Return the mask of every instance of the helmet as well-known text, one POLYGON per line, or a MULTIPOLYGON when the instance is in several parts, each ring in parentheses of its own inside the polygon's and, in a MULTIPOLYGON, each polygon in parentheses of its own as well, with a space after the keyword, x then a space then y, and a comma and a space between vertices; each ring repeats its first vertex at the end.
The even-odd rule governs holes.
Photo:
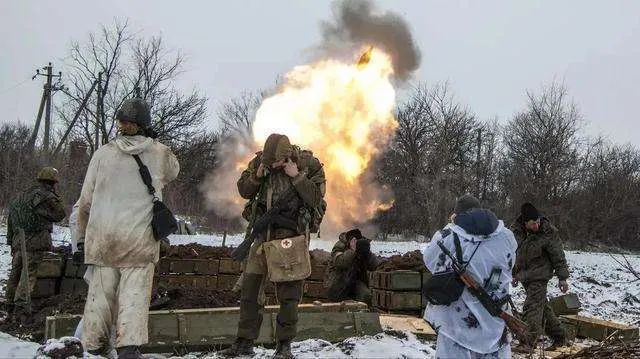
POLYGON ((52 167, 44 167, 38 172, 37 176, 37 180, 42 181, 48 181, 57 182, 59 181, 58 174, 58 170, 52 167))
POLYGON ((286 135, 276 134, 271 134, 267 139, 265 143, 263 152, 262 157, 262 163, 269 166, 274 163, 292 156, 293 152, 293 147, 290 142, 286 135))
POLYGON ((151 120, 151 116, 150 112, 149 107, 145 101, 140 98, 132 98, 124 101, 119 109, 116 114, 116 120, 130 122, 135 123, 141 127, 141 128, 146 129, 150 126, 151 120))

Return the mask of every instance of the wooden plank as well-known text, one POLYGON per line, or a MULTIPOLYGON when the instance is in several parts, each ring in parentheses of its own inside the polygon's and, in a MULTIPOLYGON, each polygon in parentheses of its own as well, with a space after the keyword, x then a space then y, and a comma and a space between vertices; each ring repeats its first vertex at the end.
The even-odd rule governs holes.
POLYGON ((639 338, 639 331, 638 327, 634 327, 619 323, 578 315, 562 315, 561 318, 565 318, 576 325, 577 337, 588 338, 602 341, 615 333, 617 337, 626 340, 634 340, 639 338))
POLYGON ((417 318, 414 316, 386 314, 382 314, 380 317, 380 322, 383 329, 388 330, 408 331, 416 335, 417 337, 427 339, 433 339, 436 337, 436 333, 426 321, 422 318, 417 318))
POLYGON ((242 268, 241 263, 233 260, 234 259, 228 258, 224 258, 220 259, 219 269, 219 273, 226 274, 240 274, 242 270, 242 268))

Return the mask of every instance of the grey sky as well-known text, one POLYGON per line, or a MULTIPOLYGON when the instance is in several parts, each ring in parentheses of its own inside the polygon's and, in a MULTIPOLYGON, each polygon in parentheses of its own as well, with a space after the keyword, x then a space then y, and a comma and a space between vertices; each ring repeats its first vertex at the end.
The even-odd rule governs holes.
MULTIPOLYGON (((405 17, 422 52, 422 64, 413 81, 449 81, 457 98, 482 118, 497 117, 504 122, 525 104, 525 89, 538 90, 545 82, 563 81, 589 124, 588 134, 606 134, 617 142, 640 145, 640 125, 637 120, 640 96, 640 1, 467 1, 381 0, 376 2, 380 9, 398 12, 405 17)), ((29 80, 35 69, 53 60, 55 66, 66 55, 70 39, 83 39, 101 23, 111 23, 114 17, 128 18, 132 27, 150 35, 162 34, 168 45, 185 53, 188 60, 186 70, 178 85, 183 88, 198 87, 210 97, 210 111, 214 113, 218 103, 244 91, 272 87, 276 77, 307 58, 308 49, 320 40, 319 22, 331 15, 331 3, 327 1, 126 1, 70 1, 5 0, 0 3, 2 39, 0 43, 0 121, 21 121, 30 124, 34 119, 42 82, 29 80)))

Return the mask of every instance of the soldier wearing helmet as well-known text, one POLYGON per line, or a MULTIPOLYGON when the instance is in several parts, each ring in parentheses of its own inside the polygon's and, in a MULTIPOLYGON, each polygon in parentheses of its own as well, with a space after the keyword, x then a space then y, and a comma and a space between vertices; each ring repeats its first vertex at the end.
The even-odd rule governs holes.
POLYGON ((44 167, 37 174, 37 183, 23 193, 9 205, 7 236, 7 243, 11 245, 12 259, 12 264, 7 286, 5 297, 8 303, 23 304, 28 295, 22 290, 16 291, 21 278, 22 266, 21 243, 14 239, 21 229, 25 235, 28 263, 29 281, 28 286, 30 293, 35 289, 37 267, 44 257, 44 253, 52 249, 52 239, 51 234, 54 223, 62 221, 66 214, 61 200, 55 188, 59 180, 57 170, 52 167, 44 167))
POLYGON ((240 314, 236 341, 231 347, 217 354, 224 357, 250 356, 254 354, 254 342, 258 337, 262 321, 264 304, 261 298, 266 279, 275 282, 275 289, 280 308, 276 319, 275 332, 277 346, 273 358, 282 359, 292 358, 291 343, 297 333, 297 308, 302 296, 303 281, 310 273, 308 245, 309 238, 308 234, 317 232, 326 208, 324 198, 326 181, 322 163, 309 151, 303 151, 291 144, 287 136, 279 134, 271 134, 265 142, 264 150, 257 153, 237 182, 239 194, 248 201, 242 216, 251 223, 268 222, 266 233, 261 233, 262 241, 254 241, 247 257, 241 283, 240 314), (294 252, 301 255, 299 261, 289 256, 294 252), (274 221, 268 221, 273 215, 274 221))

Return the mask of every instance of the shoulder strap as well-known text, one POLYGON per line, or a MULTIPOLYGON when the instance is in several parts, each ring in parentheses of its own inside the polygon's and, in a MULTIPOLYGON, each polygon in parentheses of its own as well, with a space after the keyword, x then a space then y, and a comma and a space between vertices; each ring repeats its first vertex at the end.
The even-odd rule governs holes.
POLYGON ((458 233, 453 232, 454 239, 453 237, 455 249, 457 259, 459 263, 464 264, 464 261, 461 246, 459 238, 457 234, 458 233))
POLYGON ((147 187, 149 194, 156 198, 155 193, 155 189, 152 184, 152 180, 151 175, 148 168, 141 160, 139 156, 134 154, 133 157, 136 161, 138 165, 140 174, 143 182, 147 187))
POLYGON ((456 232, 453 232, 454 240, 454 244, 457 258, 459 263, 460 263, 464 266, 465 270, 471 260, 475 255, 481 243, 482 242, 479 242, 469 258, 469 260, 468 261, 464 261, 460 242, 459 238, 456 232))

